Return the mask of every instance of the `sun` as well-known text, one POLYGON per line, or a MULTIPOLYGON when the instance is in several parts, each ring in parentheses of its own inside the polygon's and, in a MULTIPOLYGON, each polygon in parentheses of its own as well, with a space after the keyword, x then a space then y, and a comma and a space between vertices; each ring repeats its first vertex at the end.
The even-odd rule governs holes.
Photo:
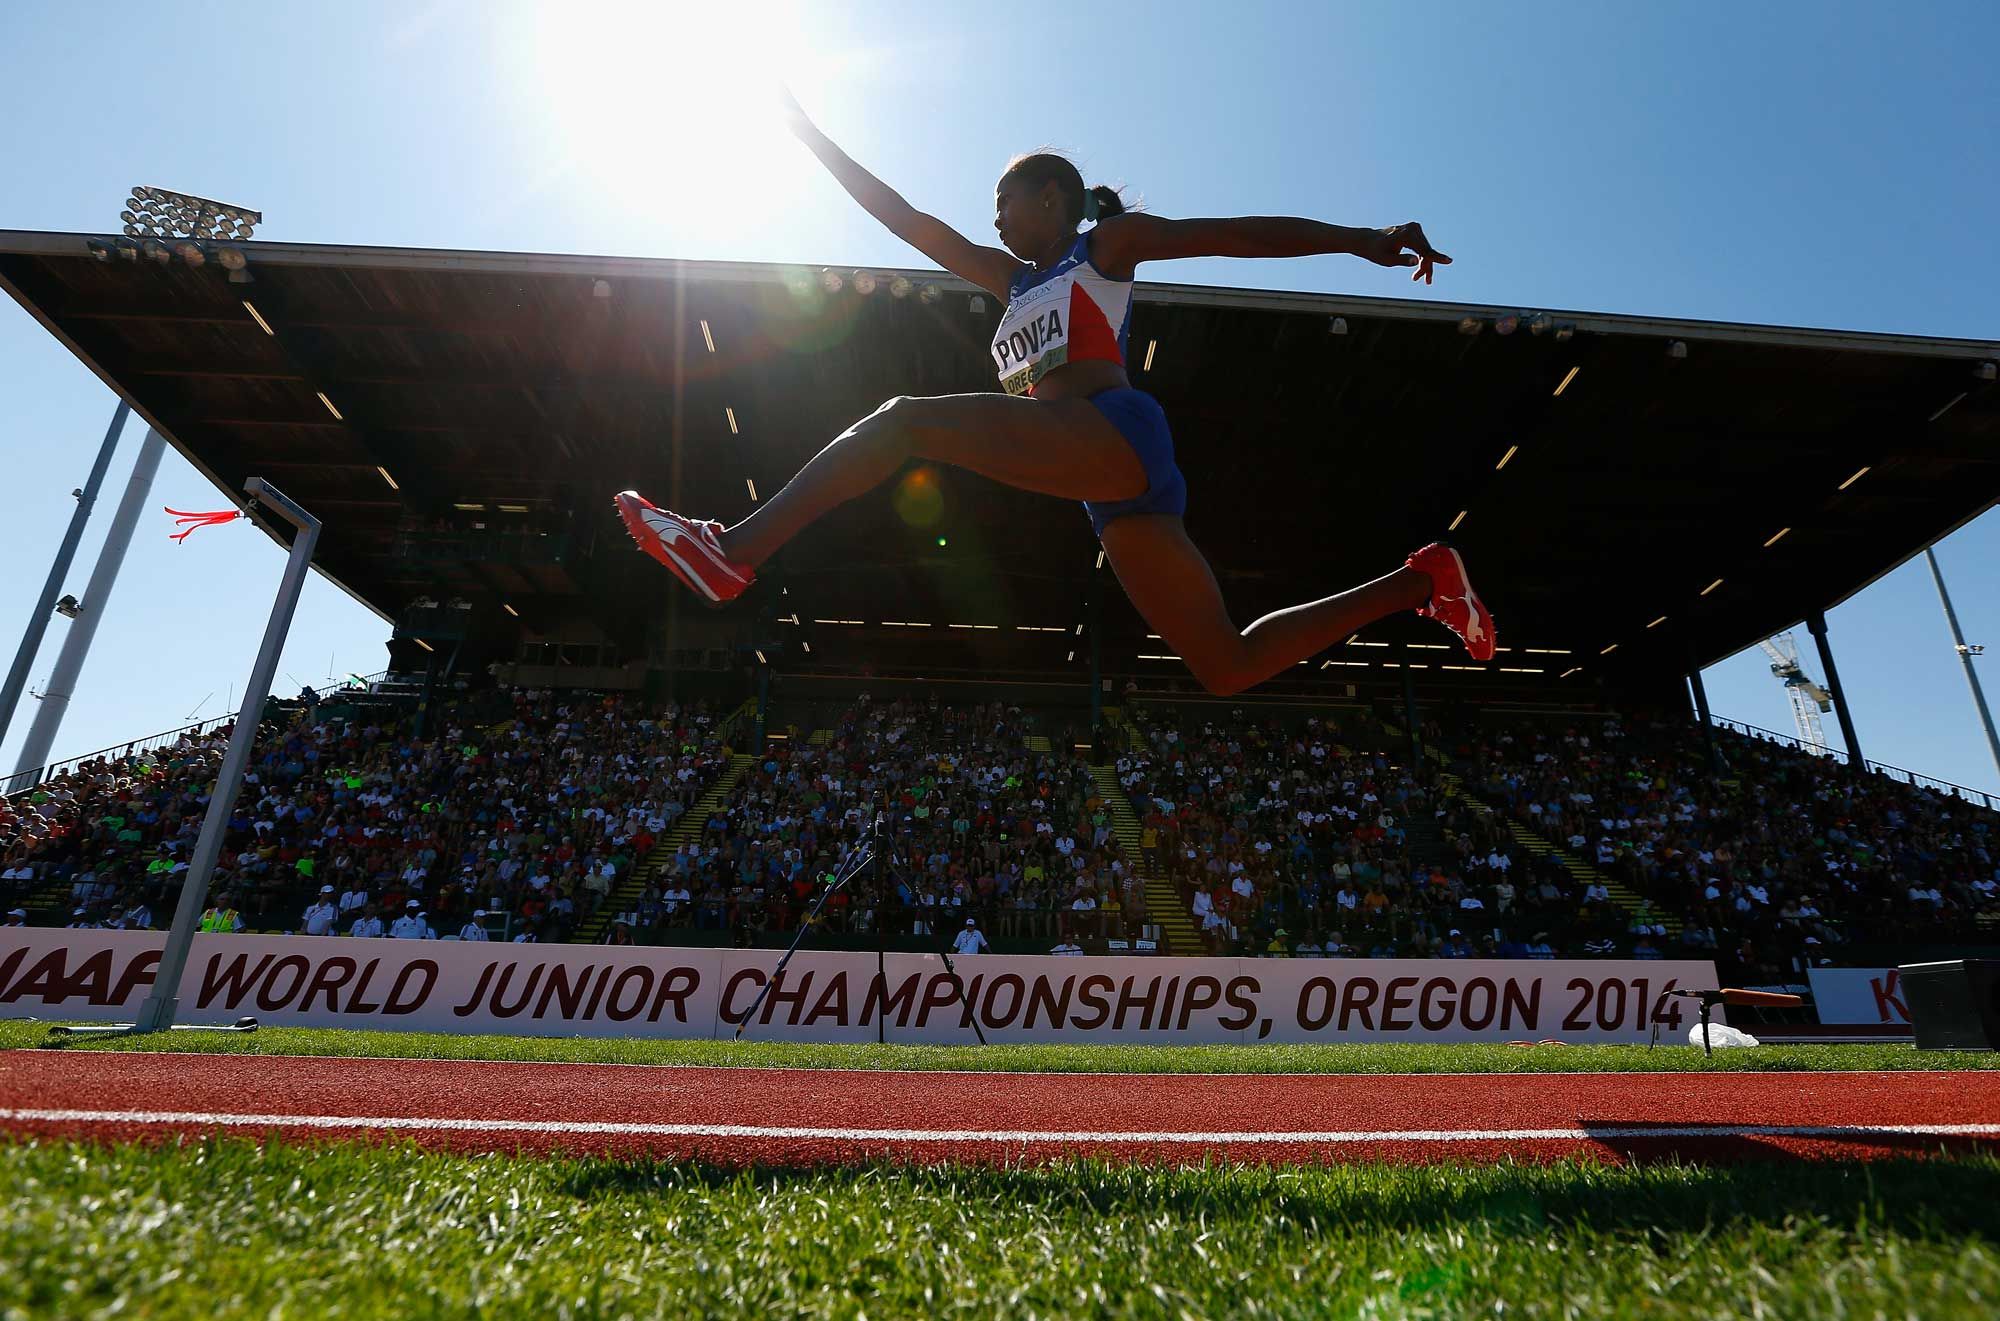
POLYGON ((811 72, 794 5, 783 0, 693 4, 608 0, 603 3, 537 6, 528 33, 527 59, 521 62, 535 86, 521 89, 526 101, 542 106, 547 142, 570 190, 592 204, 653 212, 680 233, 719 237, 752 229, 803 191, 807 163, 782 123, 777 87, 811 72))

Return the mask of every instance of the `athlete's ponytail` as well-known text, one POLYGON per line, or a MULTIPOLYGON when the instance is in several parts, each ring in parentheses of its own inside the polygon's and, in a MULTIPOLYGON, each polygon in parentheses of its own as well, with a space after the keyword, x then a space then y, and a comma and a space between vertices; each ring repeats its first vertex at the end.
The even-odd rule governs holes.
POLYGON ((1124 212, 1128 209, 1116 189, 1102 184, 1086 190, 1081 174, 1073 163, 1059 153, 1046 150, 1019 156, 1011 160, 1002 179, 1017 179, 1034 189, 1053 181, 1062 195, 1067 221, 1072 228, 1086 222, 1097 222, 1124 212))
POLYGON ((1118 192, 1108 185, 1099 185, 1090 189, 1086 196, 1084 208, 1084 219, 1095 222, 1124 213, 1126 207, 1118 192))

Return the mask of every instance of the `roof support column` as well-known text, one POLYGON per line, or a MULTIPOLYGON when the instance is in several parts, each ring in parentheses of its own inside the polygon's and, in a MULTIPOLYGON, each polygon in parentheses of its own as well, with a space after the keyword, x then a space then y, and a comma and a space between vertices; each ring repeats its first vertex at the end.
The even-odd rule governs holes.
POLYGON ((1700 667, 1696 665, 1689 670, 1688 682, 1692 695, 1695 715, 1701 731, 1710 764, 1719 768, 1720 762, 1713 735, 1713 723, 1700 667))
POLYGON ((1815 641, 1835 707, 1838 720, 1849 755, 1849 764, 1859 768, 1865 768, 1865 757, 1859 744, 1843 685, 1838 676, 1834 658, 1828 639, 1826 621, 1822 611, 1814 611, 1807 619, 1808 628, 1815 641))
POLYGON ((11 667, 0 690, 0 744, 4 744, 5 737, 64 580, 130 412, 130 404, 121 398, 84 486, 76 492, 77 505, 33 610, 11 667))

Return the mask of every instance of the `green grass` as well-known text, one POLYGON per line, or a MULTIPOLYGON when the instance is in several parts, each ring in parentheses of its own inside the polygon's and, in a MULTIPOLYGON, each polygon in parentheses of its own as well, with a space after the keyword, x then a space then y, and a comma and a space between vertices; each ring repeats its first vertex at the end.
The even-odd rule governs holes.
POLYGON ((678 1164, 438 1155, 403 1146, 296 1146, 227 1140, 166 1149, 0 1144, 0 1314, 76 1317, 400 1316, 677 1317, 1134 1316, 1992 1317, 2000 1297, 2000 1160, 1986 1157, 1864 1165, 1449 1167, 1356 1166, 1174 1170, 1080 1164, 1012 1171, 901 1167, 726 1173, 678 1164))
POLYGON ((47 1024, 0 1020, 0 1049, 53 1046, 68 1049, 126 1049, 290 1055, 553 1061, 667 1065, 735 1065, 857 1069, 882 1068, 1068 1072, 1267 1073, 1588 1072, 1754 1070, 1986 1069, 2000 1067, 2000 1054, 1917 1051, 1907 1045, 1805 1046, 1718 1051, 1711 1060, 1692 1046, 1590 1046, 1518 1048, 1492 1045, 1256 1045, 1246 1046, 1002 1045, 989 1047, 795 1044, 755 1041, 559 1038, 321 1029, 265 1029, 251 1034, 177 1033, 139 1038, 51 1038, 47 1024))

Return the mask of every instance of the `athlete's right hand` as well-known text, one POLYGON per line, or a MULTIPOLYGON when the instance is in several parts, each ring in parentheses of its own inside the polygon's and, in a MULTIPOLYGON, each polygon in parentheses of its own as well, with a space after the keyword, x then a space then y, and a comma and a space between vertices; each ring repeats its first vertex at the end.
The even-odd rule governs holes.
POLYGON ((1375 230, 1370 241, 1364 244, 1357 254, 1380 265, 1391 267, 1415 267, 1412 280, 1432 284, 1434 264, 1451 264, 1451 258, 1431 246, 1419 223, 1410 222, 1375 230))

